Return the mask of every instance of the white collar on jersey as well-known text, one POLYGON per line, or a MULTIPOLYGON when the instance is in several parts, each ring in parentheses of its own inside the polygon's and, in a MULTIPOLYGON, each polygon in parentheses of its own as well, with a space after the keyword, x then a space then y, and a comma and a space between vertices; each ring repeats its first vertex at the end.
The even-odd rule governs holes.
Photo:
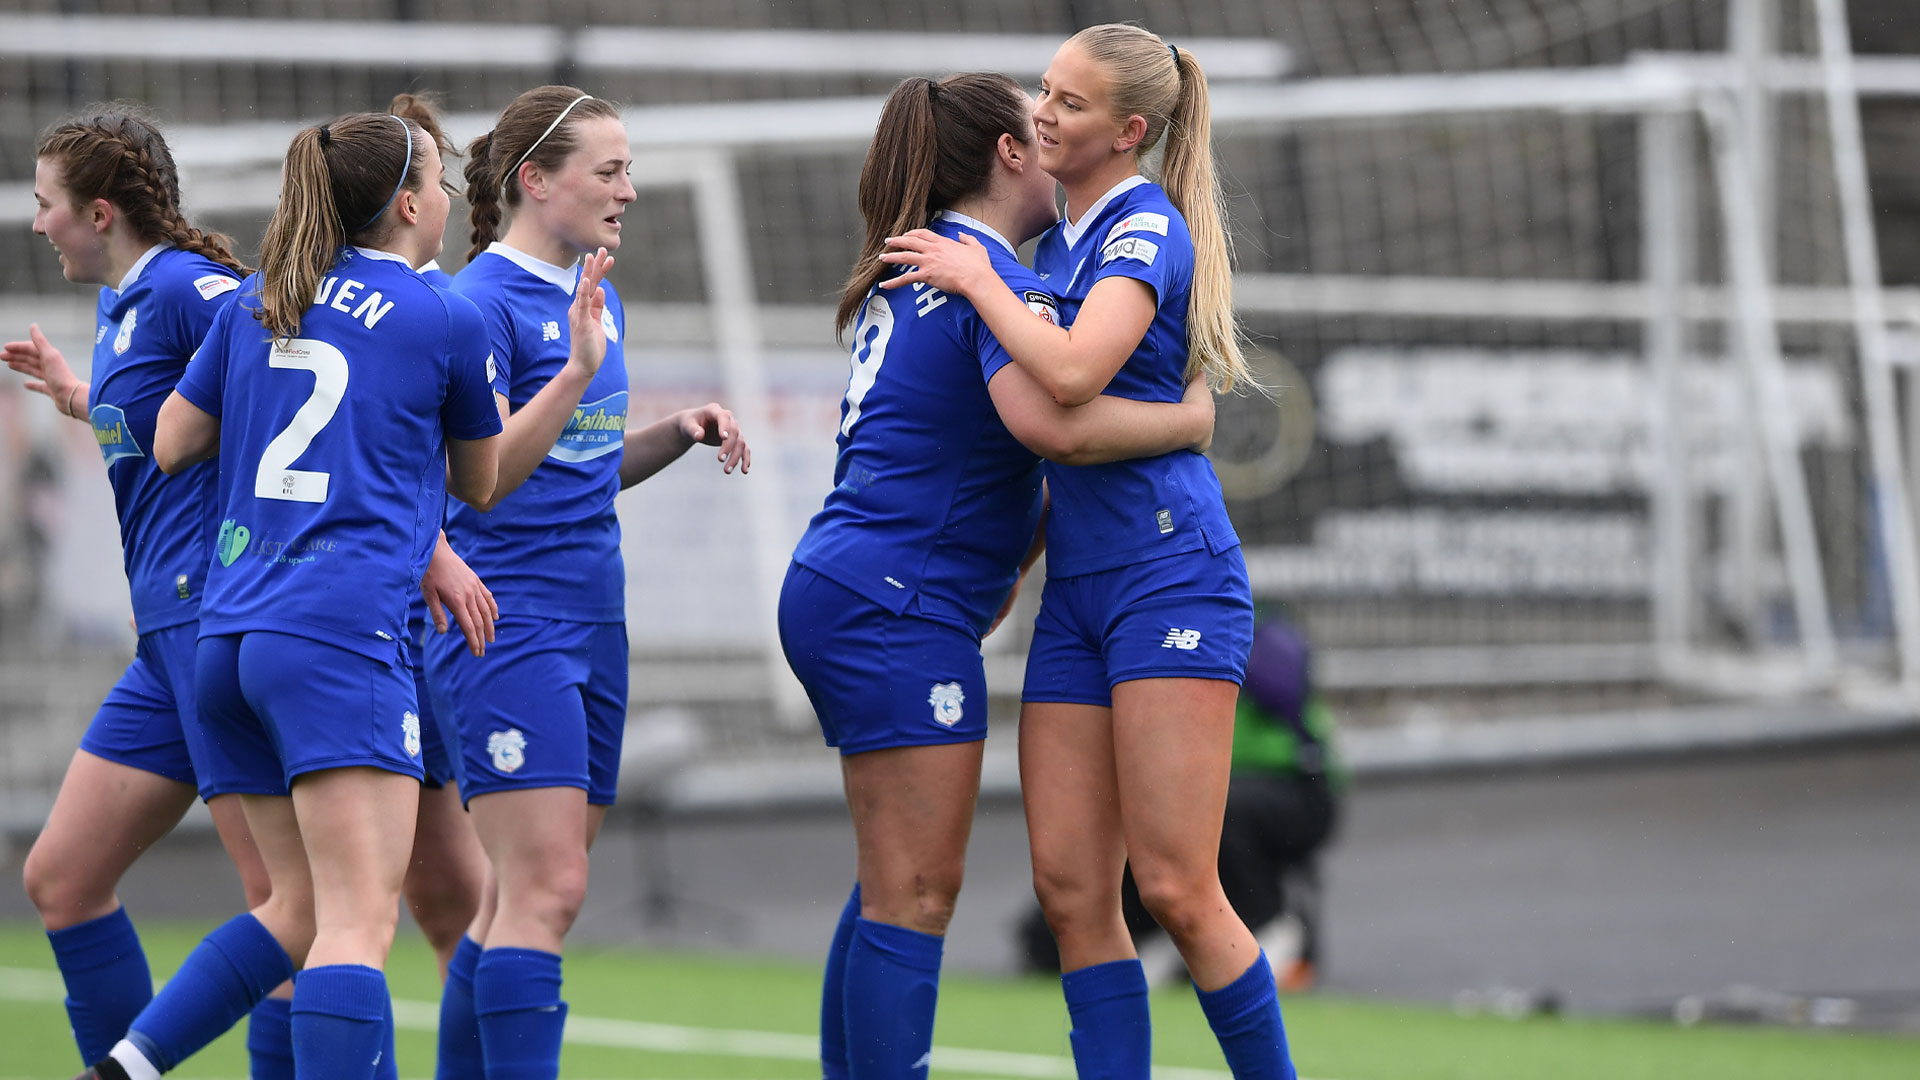
POLYGON ((987 236, 999 242, 1011 254, 1017 254, 1015 246, 996 230, 982 222, 969 216, 950 210, 942 210, 935 215, 936 219, 950 221, 987 236))
POLYGON ((424 275, 429 272, 441 271, 437 259, 430 259, 427 263, 416 268, 417 272, 424 275))
POLYGON ((161 251, 166 249, 168 245, 157 244, 150 247, 140 256, 114 289, 115 293, 123 293, 136 281, 148 265, 161 251))
POLYGON ((353 250, 363 257, 383 261, 391 261, 400 263, 409 269, 413 269, 408 259, 401 255, 386 251, 354 245, 353 250))
POLYGON ((1063 236, 1069 247, 1077 245, 1085 230, 1104 210, 1112 200, 1136 187, 1149 182, 1146 177, 1136 174, 1123 180, 1110 189, 1102 196, 1084 213, 1080 216, 1078 223, 1063 219, 1062 224, 1063 236))
POLYGON ((558 266, 538 259, 524 252, 495 240, 487 249, 487 253, 499 255, 532 274, 566 292, 569 296, 573 295, 578 277, 578 265, 558 266))

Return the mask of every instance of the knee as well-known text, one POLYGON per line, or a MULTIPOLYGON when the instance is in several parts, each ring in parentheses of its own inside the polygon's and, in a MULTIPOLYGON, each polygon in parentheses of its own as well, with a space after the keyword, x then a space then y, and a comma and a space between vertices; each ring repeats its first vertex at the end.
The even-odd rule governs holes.
POLYGON ((1057 940, 1109 930, 1120 917, 1117 885, 1097 882, 1086 876, 1062 868, 1035 866, 1034 888, 1047 924, 1057 940))
POLYGON ((273 893, 266 902, 253 909, 253 914, 287 952, 296 968, 304 967, 317 934, 315 914, 311 896, 282 890, 273 893))
POLYGON ((469 888, 467 881, 451 878, 436 878, 427 882, 407 881, 407 899, 411 913, 430 945, 437 950, 454 945, 474 919, 479 903, 477 889, 469 888))
POLYGON ((48 930, 55 930, 70 926, 107 912, 114 905, 114 882, 93 882, 77 869, 73 859, 64 859, 37 842, 27 856, 23 869, 23 881, 26 893, 48 930))
POLYGON ((1155 919, 1176 941, 1188 938, 1209 922, 1231 913, 1212 868, 1194 868, 1175 864, 1134 862, 1133 872, 1142 903, 1155 919))
POLYGON ((563 935, 572 925, 584 903, 588 878, 587 855, 583 850, 544 858, 538 867, 523 867, 521 873, 502 876, 501 887, 501 908, 514 908, 535 920, 557 935, 563 935))
POLYGON ((963 873, 960 864, 949 867, 917 868, 908 879, 893 883, 884 881, 862 886, 862 914, 865 918, 907 927, 922 933, 944 937, 953 915, 961 886, 963 873))

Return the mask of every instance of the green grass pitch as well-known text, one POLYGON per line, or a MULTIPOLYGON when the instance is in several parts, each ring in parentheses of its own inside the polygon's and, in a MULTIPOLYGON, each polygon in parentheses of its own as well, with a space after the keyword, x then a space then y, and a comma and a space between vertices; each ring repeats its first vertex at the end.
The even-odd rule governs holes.
MULTIPOLYGON (((1920 1077, 1920 1039, 1752 1029, 1690 1029, 1622 1021, 1460 1019, 1443 1010, 1317 995, 1286 999, 1284 1008, 1301 1075, 1318 1080, 1874 1080, 1920 1077)), ((810 1080, 820 1074, 807 1059, 816 1020, 817 968, 805 964, 679 953, 579 947, 569 949, 565 990, 572 1009, 562 1075, 583 1080, 735 1078, 810 1080)), ((1071 1077, 1064 1008, 1053 980, 951 977, 942 984, 933 1074, 945 1078, 1071 1077)), ((0 926, 0 1080, 30 1077, 67 1080, 77 1069, 50 954, 37 926, 0 926)), ((428 1027, 439 984, 430 954, 417 939, 402 935, 389 968, 401 1022, 398 1047, 402 1077, 431 1076, 433 1041, 428 1027)), ((1169 988, 1154 995, 1156 1063, 1171 1080, 1226 1079, 1224 1066, 1190 991, 1169 988)), ((235 1032, 170 1075, 183 1078, 240 1078, 246 1075, 243 1039, 235 1032)), ((144 934, 157 976, 170 972, 205 927, 147 927, 144 934)))

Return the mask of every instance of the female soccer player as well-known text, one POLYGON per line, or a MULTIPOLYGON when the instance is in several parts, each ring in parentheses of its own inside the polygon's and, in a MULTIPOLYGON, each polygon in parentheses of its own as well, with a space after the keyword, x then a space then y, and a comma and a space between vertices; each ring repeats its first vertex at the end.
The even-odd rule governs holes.
POLYGON ((780 631, 789 662, 809 693, 830 745, 838 746, 856 835, 858 880, 830 949, 822 1006, 822 1070, 829 1079, 909 1077, 930 1051, 943 937, 959 889, 986 734, 986 688, 980 643, 1008 599, 1042 512, 1036 452, 1063 461, 1095 462, 1204 446, 1212 433, 1212 398, 1200 380, 1187 404, 1155 404, 1102 396, 1080 408, 1061 408, 1000 346, 968 301, 925 286, 889 293, 876 286, 892 269, 877 260, 887 236, 929 221, 940 237, 972 236, 992 258, 1008 301, 1035 323, 1058 317, 1046 283, 1018 263, 1014 248, 1054 222, 1053 180, 1039 168, 1027 94, 997 73, 903 81, 887 99, 858 189, 867 242, 840 297, 839 328, 853 333, 852 371, 842 410, 834 489, 799 544, 781 596, 780 631))
MULTIPOLYGON (((136 658, 102 704, 70 764, 51 813, 25 863, 25 886, 42 919, 68 990, 66 1004, 83 1062, 103 1057, 152 996, 149 969, 136 932, 115 893, 119 881, 136 857, 178 823, 198 789, 240 874, 249 905, 266 900, 268 880, 244 821, 237 793, 250 787, 217 787, 196 773, 198 728, 192 680, 194 645, 208 560, 214 469, 207 465, 170 478, 155 468, 151 457, 156 414, 209 327, 246 272, 222 236, 199 231, 181 215, 178 177, 168 146, 152 122, 115 105, 56 125, 37 144, 34 230, 55 245, 67 280, 101 285, 91 382, 81 381, 38 329, 4 348, 5 361, 67 416, 93 425, 114 491, 138 638, 136 658)), ((256 1010, 252 1041, 257 1054, 285 1056, 285 998, 256 1010)))
POLYGON ((546 86, 525 92, 507 106, 494 129, 471 143, 466 171, 474 247, 453 288, 481 308, 497 365, 495 389, 504 430, 499 485, 494 495, 451 508, 447 537, 494 591, 501 612, 494 643, 479 661, 445 636, 428 644, 429 680, 475 825, 490 859, 494 888, 454 957, 442 1003, 439 1076, 556 1077, 566 1008, 560 997, 562 942, 585 895, 589 849, 612 799, 626 710, 628 668, 623 567, 613 498, 701 442, 717 446, 725 472, 750 463, 732 414, 714 403, 629 431, 624 307, 609 284, 602 319, 586 327, 568 320, 582 253, 619 247, 622 214, 636 196, 627 176, 630 144, 615 106, 568 86, 546 86), (589 361, 581 337, 595 338, 589 361))
MULTIPOLYGON (((414 848, 403 887, 409 910, 435 953, 444 980, 457 945, 477 913, 485 882, 486 858, 458 792, 454 768, 432 708, 426 681, 425 649, 429 625, 440 635, 457 626, 469 650, 478 657, 491 639, 498 612, 490 591, 447 543, 442 532, 420 589, 412 598, 407 629, 421 732, 421 763, 424 775, 416 822, 414 848)), ((445 158, 457 151, 440 126, 437 107, 429 96, 404 93, 394 96, 388 111, 416 124, 445 158)), ((421 277, 436 289, 449 289, 452 279, 432 258, 418 268, 421 277)))
MULTIPOLYGON (((1235 704, 1253 628, 1250 588, 1216 478, 1204 457, 1177 452, 1154 460, 1046 469, 1051 499, 1049 576, 1027 668, 1021 729, 1021 768, 1037 892, 1060 947, 1075 1055, 1082 1075, 1146 1077, 1150 1046, 1146 986, 1122 919, 1118 885, 1129 861, 1144 902, 1180 949, 1226 1058, 1238 1077, 1292 1077, 1271 969, 1222 893, 1215 864, 1228 778, 1235 704)), ((1105 394, 1171 401, 1191 375, 1204 372, 1224 390, 1250 378, 1235 338, 1228 245, 1212 162, 1207 82, 1196 59, 1137 26, 1105 25, 1082 31, 1061 47, 1048 68, 1034 115, 1041 163, 1067 190, 1067 217, 1039 242, 1035 266, 1061 294, 1061 325, 1033 320, 1008 294, 982 244, 915 231, 884 259, 917 267, 886 284, 938 287, 969 299, 1015 361, 1064 405, 1105 394), (1166 137, 1160 185, 1140 176, 1140 158, 1166 137)))
MULTIPOLYGON (((297 1075, 371 1079, 382 1061, 391 1075, 391 1011, 382 969, 391 941, 418 808, 420 732, 404 636, 408 601, 437 537, 437 522, 421 511, 441 483, 465 498, 488 498, 496 478, 499 423, 488 393, 485 327, 471 305, 427 285, 412 268, 437 253, 449 206, 437 146, 397 115, 353 114, 299 132, 288 151, 281 198, 263 241, 262 268, 213 326, 157 422, 155 458, 169 472, 220 455, 216 504, 220 517, 195 667, 212 775, 281 779, 291 797, 245 795, 242 801, 274 886, 269 902, 210 934, 95 1072, 144 1080, 179 1058, 165 1044, 204 1033, 173 1018, 188 1011, 215 1032, 232 1021, 219 1006, 248 1007, 252 997, 301 968, 291 1011, 297 1075)), ((595 317, 583 292, 581 319, 595 317)))

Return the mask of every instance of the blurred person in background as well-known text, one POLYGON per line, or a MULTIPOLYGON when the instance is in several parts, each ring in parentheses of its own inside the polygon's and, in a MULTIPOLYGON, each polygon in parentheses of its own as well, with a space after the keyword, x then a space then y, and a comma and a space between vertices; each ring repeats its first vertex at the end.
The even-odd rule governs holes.
MULTIPOLYGON (((81 380, 37 326, 4 347, 5 362, 62 415, 92 425, 113 489, 138 640, 135 659, 102 703, 83 737, 25 865, 25 888, 41 917, 67 988, 66 1006, 83 1064, 104 1057, 152 997, 152 977, 138 936, 115 890, 134 860, 180 821, 197 793, 205 801, 251 906, 264 902, 270 885, 236 796, 262 788, 214 782, 205 774, 193 676, 201 603, 211 552, 215 467, 207 464, 167 477, 152 457, 157 414, 218 313, 230 302, 245 270, 225 237, 195 229, 182 215, 178 174, 166 141, 153 123, 127 106, 101 106, 47 129, 36 146, 34 231, 54 245, 67 280, 100 286, 91 382, 81 380)), ((290 986, 255 1010, 251 1046, 258 1062, 289 1061, 287 1003, 290 986)))
POLYGON ((436 142, 416 124, 392 114, 359 112, 299 131, 286 154, 283 188, 263 241, 261 266, 211 328, 156 422, 154 459, 172 473, 218 455, 217 534, 194 671, 211 775, 280 784, 280 793, 245 795, 242 804, 273 883, 269 900, 207 935, 89 1078, 152 1080, 212 1040, 272 986, 300 970, 290 1013, 295 1070, 301 1077, 394 1077, 391 1005, 384 973, 418 812, 420 735, 404 631, 408 606, 439 532, 419 511, 443 483, 456 494, 485 499, 495 482, 499 423, 488 388, 485 327, 474 306, 431 287, 412 269, 438 252, 450 204, 436 142))
MULTIPOLYGON (((1255 634, 1235 715, 1232 763, 1218 863, 1221 882, 1228 901, 1261 942, 1273 964, 1281 991, 1310 990, 1317 978, 1321 921, 1318 858, 1334 834, 1348 777, 1335 751, 1333 713, 1312 687, 1309 645, 1292 625, 1277 616, 1263 623, 1255 634)), ((1129 872, 1122 888, 1126 923, 1154 983, 1182 970, 1177 953, 1157 947, 1164 939, 1129 872)), ((1024 964, 1032 971, 1059 971, 1059 953, 1038 907, 1020 925, 1018 936, 1024 964)))
POLYGON ((629 430, 625 307, 610 282, 599 289, 605 303, 590 324, 572 318, 579 290, 594 290, 621 241, 621 217, 637 195, 628 177, 631 145, 616 106, 569 86, 543 86, 522 93, 503 111, 494 128, 470 143, 465 171, 473 247, 451 290, 480 307, 491 344, 495 401, 503 431, 499 483, 490 497, 451 506, 445 533, 491 588, 501 613, 490 655, 479 661, 449 635, 430 641, 427 652, 433 705, 491 870, 482 904, 449 966, 440 1015, 438 1076, 531 1079, 557 1076, 567 1008, 561 997, 563 942, 586 894, 589 852, 615 794, 629 678, 625 578, 614 498, 702 443, 715 446, 724 473, 750 467, 750 452, 731 413, 713 402, 629 430))
POLYGON ((877 259, 887 236, 925 224, 944 237, 971 236, 986 246, 1028 320, 1057 320, 1057 305, 1041 280, 1019 263, 1014 249, 1054 222, 1053 179, 1039 168, 1027 93, 1003 74, 964 73, 902 82, 887 99, 862 170, 858 201, 866 226, 865 245, 841 294, 836 330, 853 337, 849 383, 841 405, 834 487, 797 546, 780 596, 779 627, 786 658, 809 695, 829 745, 837 747, 856 838, 856 882, 829 947, 822 992, 821 1057, 827 1080, 909 1077, 929 1059, 944 938, 961 884, 987 729, 987 693, 980 641, 1004 616, 1023 565, 1037 559, 1044 537, 1038 455, 1071 462, 1099 462, 1208 445, 1214 406, 1203 380, 1193 380, 1186 401, 1165 404, 1102 396, 1078 408, 1062 408, 1008 356, 967 301, 928 288, 890 292, 879 286, 894 270, 877 259))
MULTIPOLYGON (((1061 951, 1075 1062, 1083 1075, 1145 1078, 1152 1049, 1147 983, 1121 913, 1120 882, 1130 863, 1145 904, 1178 945, 1223 1054, 1237 1078, 1294 1077, 1273 975, 1256 939, 1227 903, 1216 870, 1236 702, 1255 623, 1246 569, 1217 478, 1204 456, 1179 450, 1156 458, 1091 466, 1049 465, 1049 572, 1025 673, 1019 759, 1037 892, 1061 951)), ((1212 151, 1207 81, 1197 58, 1136 25, 1110 24, 1082 30, 1056 51, 1041 84, 1035 119, 1041 165, 1065 187, 1067 218, 1039 239, 1034 268, 1060 298, 1061 326, 1034 320, 997 273, 983 244, 920 230, 892 239, 885 260, 914 267, 884 286, 928 285, 970 299, 1009 355, 1063 405, 1084 403, 1103 393, 1171 402, 1200 371, 1222 391, 1252 382, 1233 317, 1231 259, 1212 151), (1141 175, 1141 159, 1165 137, 1160 185, 1141 175)))

